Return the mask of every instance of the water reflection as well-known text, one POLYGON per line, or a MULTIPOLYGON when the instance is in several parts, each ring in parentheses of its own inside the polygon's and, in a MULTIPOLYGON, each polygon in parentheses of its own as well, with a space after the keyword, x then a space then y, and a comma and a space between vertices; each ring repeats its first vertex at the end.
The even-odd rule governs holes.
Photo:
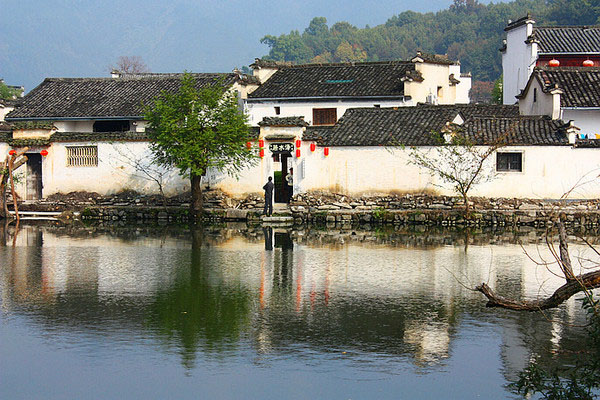
MULTIPOLYGON (((134 346, 149 340, 165 352, 175 351, 188 371, 197 367, 197 357, 220 359, 253 352, 248 362, 255 363, 257 357, 286 357, 300 363, 342 354, 368 362, 377 370, 390 374, 389 358, 428 372, 449 363, 463 336, 475 340, 497 334, 502 344, 485 354, 501 363, 504 379, 511 379, 533 356, 545 363, 555 362, 564 351, 579 349, 583 344, 581 330, 573 327, 584 320, 575 300, 544 316, 485 309, 482 297, 466 288, 484 281, 500 293, 519 298, 537 297, 540 289, 551 290, 560 280, 544 268, 536 268, 516 243, 521 242, 528 253, 548 256, 535 231, 481 233, 458 236, 449 231, 301 231, 240 227, 203 230, 153 230, 142 226, 118 229, 29 226, 16 237, 15 246, 0 247, 0 286, 3 320, 10 321, 11 314, 29 319, 40 331, 60 335, 82 335, 74 342, 93 348, 100 339, 134 346)), ((16 233, 5 229, 0 237, 7 243, 16 233)), ((585 255, 584 247, 573 243, 572 254, 585 255)))

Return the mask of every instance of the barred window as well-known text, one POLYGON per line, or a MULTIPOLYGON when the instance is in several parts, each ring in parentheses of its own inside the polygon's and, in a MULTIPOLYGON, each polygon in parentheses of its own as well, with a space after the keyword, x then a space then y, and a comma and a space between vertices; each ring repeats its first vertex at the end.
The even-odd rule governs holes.
POLYGON ((497 155, 496 170, 500 172, 522 172, 522 153, 512 152, 498 152, 497 155))
POLYGON ((67 147, 67 167, 94 167, 98 166, 98 151, 97 146, 74 146, 70 147, 67 147))

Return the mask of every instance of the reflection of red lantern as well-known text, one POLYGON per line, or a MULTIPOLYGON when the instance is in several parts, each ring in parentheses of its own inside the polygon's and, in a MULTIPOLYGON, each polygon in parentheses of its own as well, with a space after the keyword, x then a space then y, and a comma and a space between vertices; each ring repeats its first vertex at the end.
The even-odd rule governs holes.
POLYGON ((329 149, 330 148, 326 147, 324 149, 324 155, 327 156, 329 155, 329 149))
POLYGON ((298 147, 298 149, 296 149, 296 156, 298 159, 301 155, 301 151, 298 147))
POLYGON ((246 144, 247 149, 250 150, 252 146, 252 144, 249 140, 246 144))
POLYGON ((301 140, 296 140, 296 141, 295 143, 297 148, 299 148, 301 145, 301 140))
POLYGON ((259 140, 259 147, 262 148, 264 147, 264 140, 259 140))
POLYGON ((41 151, 40 154, 45 157, 48 155, 48 151, 44 149, 44 150, 41 151))
POLYGON ((311 143, 310 146, 311 153, 312 151, 313 153, 316 149, 316 145, 315 143, 311 143))
POLYGON ((592 67, 594 66, 594 62, 592 60, 588 59, 584 60, 586 61, 583 61, 582 65, 585 67, 592 67))
POLYGON ((556 67, 560 66, 560 61, 556 59, 553 59, 549 61, 548 64, 551 67, 556 67))
POLYGON ((264 149, 261 148, 259 152, 259 156, 262 158, 263 158, 265 154, 264 149))
POLYGON ((9 152, 9 155, 14 156, 16 153, 17 152, 13 149, 12 148, 9 152))

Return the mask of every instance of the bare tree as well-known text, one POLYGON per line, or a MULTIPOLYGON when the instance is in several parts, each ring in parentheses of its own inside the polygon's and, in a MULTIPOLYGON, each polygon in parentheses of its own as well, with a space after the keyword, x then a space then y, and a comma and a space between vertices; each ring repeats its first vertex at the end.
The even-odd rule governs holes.
POLYGON ((9 217, 8 206, 6 201, 7 193, 7 185, 10 184, 16 214, 18 219, 17 198, 14 183, 14 171, 23 165, 27 162, 27 157, 24 155, 28 148, 22 150, 6 157, 5 161, 0 163, 0 219, 7 218, 9 217))
POLYGON ((122 73, 146 73, 151 71, 149 69, 141 57, 137 56, 120 56, 117 60, 116 65, 110 67, 110 71, 116 70, 122 73))
POLYGON ((411 163, 430 171, 441 179, 445 184, 450 184, 455 192, 462 197, 465 204, 465 215, 469 217, 469 191, 478 184, 492 179, 494 175, 492 168, 485 168, 487 159, 499 148, 503 146, 503 141, 499 140, 487 146, 477 146, 466 136, 448 126, 442 134, 432 133, 438 142, 428 153, 413 147, 410 155, 411 163))

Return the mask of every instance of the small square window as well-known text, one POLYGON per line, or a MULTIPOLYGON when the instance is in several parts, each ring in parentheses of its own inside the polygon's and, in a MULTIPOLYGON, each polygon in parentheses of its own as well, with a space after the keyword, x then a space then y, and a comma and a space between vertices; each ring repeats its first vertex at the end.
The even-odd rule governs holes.
POLYGON ((276 115, 280 115, 281 111, 281 108, 279 106, 275 106, 274 109, 275 109, 275 113, 276 115))
POLYGON ((313 111, 313 125, 334 125, 337 120, 337 108, 324 108, 320 109, 316 108, 313 111))
POLYGON ((522 153, 518 152, 498 152, 497 157, 496 170, 499 172, 522 172, 522 153))

